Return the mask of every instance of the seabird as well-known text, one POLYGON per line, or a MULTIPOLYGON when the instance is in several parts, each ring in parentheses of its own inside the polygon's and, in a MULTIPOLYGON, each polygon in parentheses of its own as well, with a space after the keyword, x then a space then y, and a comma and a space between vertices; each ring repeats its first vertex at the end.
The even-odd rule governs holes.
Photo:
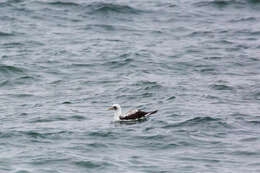
POLYGON ((141 110, 135 109, 136 110, 131 110, 124 114, 122 114, 121 108, 119 104, 113 104, 112 107, 108 108, 108 110, 112 110, 116 111, 114 113, 114 121, 124 121, 137 120, 145 118, 148 116, 157 112, 157 110, 149 112, 145 112, 141 110))

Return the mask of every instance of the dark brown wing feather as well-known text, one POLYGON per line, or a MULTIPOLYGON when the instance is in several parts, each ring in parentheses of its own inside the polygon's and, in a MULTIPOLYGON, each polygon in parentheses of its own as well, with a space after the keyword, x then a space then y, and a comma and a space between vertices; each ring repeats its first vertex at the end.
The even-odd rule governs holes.
POLYGON ((137 110, 135 113, 131 114, 128 115, 124 117, 120 116, 120 120, 130 120, 139 119, 145 117, 145 115, 149 114, 149 112, 145 112, 140 110, 137 110))

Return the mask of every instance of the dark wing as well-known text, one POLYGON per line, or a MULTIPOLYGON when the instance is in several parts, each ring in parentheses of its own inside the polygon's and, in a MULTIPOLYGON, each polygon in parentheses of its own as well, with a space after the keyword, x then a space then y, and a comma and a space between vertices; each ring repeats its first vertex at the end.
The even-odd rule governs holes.
POLYGON ((130 111, 130 112, 125 115, 127 116, 120 116, 120 120, 133 120, 143 118, 148 114, 149 114, 149 112, 145 112, 140 110, 133 110, 135 111, 130 111))

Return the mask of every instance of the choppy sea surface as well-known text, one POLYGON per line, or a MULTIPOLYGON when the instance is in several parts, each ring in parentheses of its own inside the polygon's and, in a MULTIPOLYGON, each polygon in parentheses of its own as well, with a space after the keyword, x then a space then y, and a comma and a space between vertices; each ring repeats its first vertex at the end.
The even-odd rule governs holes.
POLYGON ((143 173, 260 173, 260 0, 165 0, 161 1, 141 0, 106 0, 1 0, 0 5, 0 173, 104 173, 108 172, 143 173), (130 123, 113 123, 113 113, 105 110, 114 103, 119 103, 125 111, 132 108, 138 108, 147 111, 158 109, 160 111, 145 121, 130 123))

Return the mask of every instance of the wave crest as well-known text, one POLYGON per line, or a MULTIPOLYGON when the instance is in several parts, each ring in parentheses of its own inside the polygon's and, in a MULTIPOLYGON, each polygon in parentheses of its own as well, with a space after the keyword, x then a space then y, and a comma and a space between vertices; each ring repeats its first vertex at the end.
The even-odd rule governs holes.
POLYGON ((132 14, 136 14, 142 11, 135 8, 131 7, 127 5, 122 5, 110 3, 93 3, 87 6, 90 8, 91 8, 91 13, 111 13, 111 12, 115 13, 132 14))

